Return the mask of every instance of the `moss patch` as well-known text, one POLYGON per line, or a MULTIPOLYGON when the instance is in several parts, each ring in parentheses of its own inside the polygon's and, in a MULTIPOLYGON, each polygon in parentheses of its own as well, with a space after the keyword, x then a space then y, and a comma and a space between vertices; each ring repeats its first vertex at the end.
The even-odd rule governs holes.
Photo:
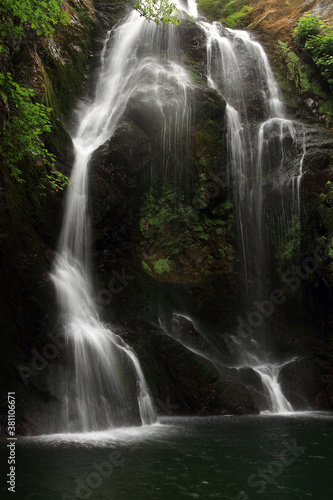
POLYGON ((285 95, 287 103, 291 106, 297 108, 299 107, 299 101, 303 102, 305 108, 320 122, 329 127, 333 125, 333 97, 331 92, 327 89, 318 72, 314 65, 310 61, 306 61, 299 56, 288 44, 279 40, 277 43, 276 54, 278 57, 278 62, 276 67, 278 74, 279 82, 283 89, 286 90, 285 95), (297 98, 290 99, 288 96, 291 87, 297 98))
POLYGON ((247 0, 199 0, 198 3, 200 9, 207 17, 211 21, 218 21, 231 28, 234 28, 246 26, 249 21, 245 18, 253 9, 251 6, 247 5, 247 0))
POLYGON ((175 283, 196 282, 207 278, 214 272, 225 275, 226 279, 231 279, 235 255, 232 243, 233 239, 233 207, 232 203, 225 201, 216 204, 214 208, 208 208, 205 198, 205 176, 201 176, 197 190, 198 196, 193 198, 192 202, 188 201, 169 184, 165 183, 163 187, 156 185, 154 189, 144 195, 141 202, 141 212, 140 229, 141 239, 139 252, 141 256, 142 266, 145 272, 161 280, 175 283))

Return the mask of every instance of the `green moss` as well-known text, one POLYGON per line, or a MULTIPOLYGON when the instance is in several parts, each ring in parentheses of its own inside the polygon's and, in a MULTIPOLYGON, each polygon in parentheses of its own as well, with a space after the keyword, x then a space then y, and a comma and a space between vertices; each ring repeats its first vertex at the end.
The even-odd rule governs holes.
POLYGON ((233 218, 233 204, 227 201, 218 203, 211 209, 207 209, 206 188, 207 176, 201 173, 195 195, 192 204, 186 201, 185 197, 167 183, 163 186, 157 185, 142 197, 140 227, 141 239, 139 251, 143 262, 142 266, 148 274, 166 275, 170 274, 170 279, 177 274, 177 279, 183 279, 184 275, 197 279, 207 276, 214 270, 218 269, 220 273, 230 275, 233 271, 234 251, 232 243, 234 237, 233 218), (200 274, 196 268, 200 262, 200 274))
POLYGON ((199 127, 195 134, 195 152, 201 172, 208 171, 211 169, 215 157, 218 151, 220 151, 222 155, 226 150, 225 137, 222 135, 220 126, 213 120, 209 118, 206 118, 206 122, 199 127))
POLYGON ((325 262, 324 264, 319 266, 318 272, 323 275, 325 283, 329 283, 329 286, 333 286, 333 182, 328 181, 325 188, 325 192, 318 195, 316 202, 315 217, 313 217, 315 224, 316 246, 318 246, 317 240, 319 236, 327 246, 325 251, 326 255, 323 255, 325 262))
POLYGON ((150 274, 152 273, 151 269, 145 261, 142 261, 141 264, 142 264, 142 268, 148 273, 150 274))
POLYGON ((166 259, 160 259, 154 263, 154 271, 158 274, 170 273, 170 263, 168 258, 166 259))
POLYGON ((245 17, 254 9, 247 5, 247 0, 199 0, 198 3, 200 9, 210 21, 219 21, 231 28, 240 27, 247 24, 245 17))
POLYGON ((243 18, 253 10, 253 8, 249 6, 245 5, 241 10, 230 15, 226 18, 222 18, 222 23, 226 25, 230 28, 232 28, 241 27, 242 25, 243 18))
POLYGON ((301 57, 302 54, 298 55, 284 42, 278 40, 276 52, 281 65, 277 68, 279 83, 285 92, 284 97, 287 103, 294 108, 299 106, 298 101, 288 99, 288 92, 290 95, 290 87, 293 88, 301 100, 306 102, 310 97, 315 103, 315 108, 310 109, 321 117, 321 121, 325 120, 327 126, 331 126, 333 119, 333 97, 326 87, 317 69, 310 60, 301 57))

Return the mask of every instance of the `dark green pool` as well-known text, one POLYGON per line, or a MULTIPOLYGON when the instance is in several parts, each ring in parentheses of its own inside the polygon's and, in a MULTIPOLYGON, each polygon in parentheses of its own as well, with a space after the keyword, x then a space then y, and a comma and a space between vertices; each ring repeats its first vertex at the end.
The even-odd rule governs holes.
POLYGON ((2 440, 1 455, 2 497, 20 499, 67 500, 74 499, 127 500, 227 499, 260 499, 264 500, 303 499, 325 500, 332 498, 333 484, 333 415, 325 413, 305 413, 289 415, 195 418, 167 418, 161 420, 161 424, 143 428, 121 429, 114 431, 85 435, 63 435, 17 440, 16 494, 7 492, 4 480, 8 466, 5 461, 7 454, 6 443, 2 440))

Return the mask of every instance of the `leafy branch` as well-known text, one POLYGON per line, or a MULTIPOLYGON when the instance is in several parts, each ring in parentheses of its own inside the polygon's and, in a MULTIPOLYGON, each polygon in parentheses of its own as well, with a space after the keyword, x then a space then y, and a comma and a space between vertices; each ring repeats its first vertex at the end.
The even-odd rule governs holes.
POLYGON ((0 31, 0 36, 3 37, 10 33, 19 36, 24 34, 24 28, 29 27, 37 31, 37 35, 44 35, 49 38, 51 37, 57 24, 68 24, 70 20, 67 12, 62 9, 63 0, 0 0, 0 13, 2 20, 0 31))
POLYGON ((55 157, 46 150, 41 134, 51 132, 50 114, 52 110, 37 102, 33 101, 35 94, 33 90, 25 88, 14 82, 10 73, 4 74, 0 73, 0 96, 7 105, 8 116, 0 133, 1 143, 0 155, 1 163, 9 168, 13 177, 20 183, 25 182, 22 171, 18 166, 23 159, 28 156, 34 160, 38 160, 46 168, 51 169, 51 174, 44 174, 51 187, 56 190, 61 189, 64 185, 68 183, 68 178, 54 169, 55 157))
POLYGON ((155 22, 158 26, 162 24, 166 26, 170 24, 179 25, 181 21, 177 14, 178 12, 176 5, 168 0, 138 0, 133 5, 135 9, 139 12, 141 17, 145 17, 148 22, 155 22))
MULTIPOLYGON (((21 86, 13 80, 11 73, 0 73, 0 96, 6 115, 0 134, 1 143, 0 154, 1 164, 8 167, 13 177, 20 183, 26 182, 21 169, 22 160, 27 157, 50 171, 45 173, 41 183, 42 187, 49 186, 55 190, 62 189, 68 182, 68 177, 54 169, 55 157, 47 151, 43 139, 43 134, 51 132, 51 126, 50 115, 52 110, 35 101, 35 91, 21 86)), ((53 35, 55 27, 58 23, 67 24, 70 20, 68 14, 62 8, 63 1, 59 0, 0 0, 0 52, 6 52, 5 38, 10 35, 19 41, 19 37, 24 36, 27 29, 34 29, 37 35, 43 35, 49 38, 53 35)))

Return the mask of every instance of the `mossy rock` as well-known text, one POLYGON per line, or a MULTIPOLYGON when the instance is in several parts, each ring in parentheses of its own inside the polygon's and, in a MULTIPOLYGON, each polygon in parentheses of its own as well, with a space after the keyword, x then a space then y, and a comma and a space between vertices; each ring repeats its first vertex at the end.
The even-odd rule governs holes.
POLYGON ((218 21, 230 28, 240 28, 248 25, 249 21, 248 14, 250 14, 253 9, 253 7, 249 5, 247 0, 199 0, 198 3, 200 9, 211 22, 218 21))
POLYGON ((285 102, 299 114, 301 103, 302 114, 327 126, 331 127, 333 123, 333 97, 314 65, 300 54, 298 54, 286 43, 279 40, 277 44, 276 57, 277 55, 276 67, 278 80, 282 88, 285 102))
POLYGON ((38 50, 40 57, 40 69, 44 82, 44 89, 46 105, 53 108, 56 114, 62 113, 65 117, 71 112, 76 97, 82 86, 83 77, 86 67, 89 46, 91 42, 91 38, 95 25, 95 13, 91 1, 85 1, 81 0, 78 2, 68 2, 67 9, 71 21, 66 27, 57 27, 51 40, 40 39, 38 50))

